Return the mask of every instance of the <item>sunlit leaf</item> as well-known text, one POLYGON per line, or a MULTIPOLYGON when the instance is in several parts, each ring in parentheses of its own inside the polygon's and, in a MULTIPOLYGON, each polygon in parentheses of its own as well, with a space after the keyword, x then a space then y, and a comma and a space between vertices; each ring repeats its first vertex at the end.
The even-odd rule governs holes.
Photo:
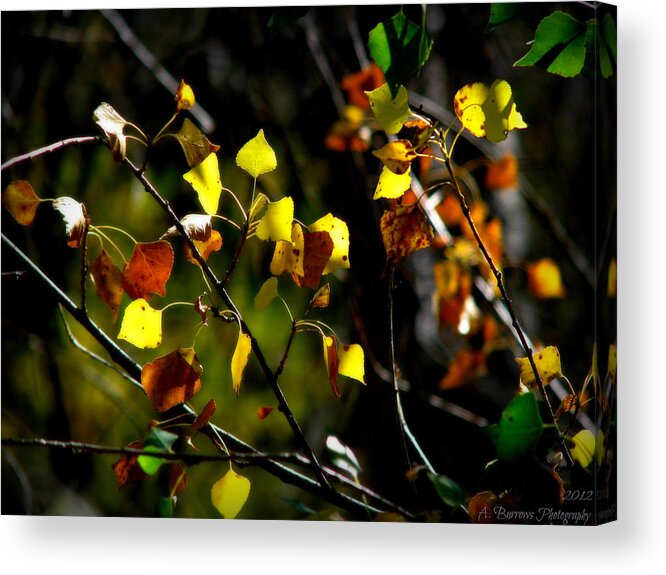
POLYGON ((337 349, 337 338, 334 336, 328 336, 322 335, 323 353, 330 384, 334 395, 338 398, 341 396, 337 385, 337 378, 339 367, 339 361, 337 349))
POLYGON ((535 396, 531 393, 525 393, 517 396, 509 403, 502 413, 499 423, 492 425, 487 428, 489 435, 495 446, 499 458, 505 460, 515 460, 532 454, 543 431, 543 424, 535 396))
POLYGON ((256 230, 256 235, 260 240, 283 241, 291 241, 292 224, 294 217, 294 203, 292 197, 286 196, 278 201, 268 203, 265 214, 259 223, 256 230))
POLYGON ((567 295, 563 285, 560 270, 556 262, 550 258, 544 258, 526 266, 528 281, 528 288, 533 296, 540 299, 561 298, 567 295))
POLYGON ((417 157, 415 152, 409 140, 399 139, 388 143, 378 150, 373 151, 373 155, 380 159, 386 168, 392 172, 399 175, 409 171, 413 160, 417 157))
POLYGON ((586 429, 577 433, 572 439, 574 445, 570 451, 572 457, 576 461, 584 468, 587 468, 594 459, 596 454, 595 445, 595 437, 594 433, 586 429))
MULTIPOLYGON (((554 379, 562 376, 559 350, 553 346, 549 346, 533 354, 533 359, 542 382, 544 386, 551 382, 554 379)), ((528 358, 515 358, 520 368, 520 381, 527 386, 536 385, 535 375, 528 358)))
POLYGON ((249 495, 251 485, 248 479, 238 474, 234 470, 229 470, 222 478, 213 485, 211 492, 211 501, 220 514, 226 519, 232 519, 236 517, 246 502, 249 495))
POLYGON ((175 133, 171 134, 178 141, 181 146, 189 167, 194 168, 200 164, 212 153, 218 152, 221 147, 210 142, 206 136, 189 118, 185 118, 179 131, 175 133))
POLYGON ((141 376, 141 382, 147 396, 151 399, 154 409, 160 413, 188 400, 201 389, 201 375, 203 368, 199 362, 194 350, 194 348, 179 348, 179 349, 144 365, 141 376))
MULTIPOLYGON (((119 489, 127 484, 145 480, 148 476, 143 470, 138 463, 138 454, 122 454, 112 465, 117 484, 119 489)), ((130 449, 143 449, 143 441, 134 441, 126 446, 130 449)))
MULTIPOLYGON (((211 216, 202 214, 189 214, 180 219, 180 222, 185 230, 186 234, 192 239, 200 241, 204 241, 209 238, 212 230, 211 223, 211 216)), ((179 232, 175 226, 171 226, 159 239, 169 239, 178 236, 179 232)))
POLYGON ((257 310, 264 310, 269 304, 278 294, 278 281, 276 277, 272 276, 263 283, 259 291, 255 297, 255 306, 257 310))
POLYGON ((362 347, 358 344, 343 344, 338 349, 338 374, 346 376, 365 384, 364 352, 362 347))
POLYGON ((258 191, 256 194, 249 212, 249 220, 250 222, 254 221, 257 216, 263 209, 269 201, 266 195, 258 191))
MULTIPOLYGON (((193 240, 193 242, 204 261, 207 261, 212 253, 220 250, 223 244, 223 239, 220 233, 216 230, 212 230, 209 238, 205 241, 193 240)), ((183 246, 185 258, 186 258, 188 262, 199 265, 199 263, 194 256, 192 251, 186 242, 183 246)))
POLYGON ((277 159, 274 151, 268 143, 264 134, 263 129, 261 129, 256 136, 245 144, 239 151, 236 158, 237 165, 255 178, 263 174, 273 171, 277 166, 277 159))
POLYGON ((196 101, 194 92, 190 85, 181 80, 176 92, 175 96, 175 100, 177 104, 177 110, 179 111, 186 110, 190 108, 195 105, 196 101))
POLYGON ((221 176, 217 154, 212 152, 199 164, 183 175, 183 177, 194 189, 205 212, 211 215, 215 214, 217 211, 219 200, 222 190, 221 176))
POLYGON ((333 251, 328 262, 321 274, 333 273, 339 269, 347 269, 350 267, 349 256, 349 232, 346 222, 329 213, 324 216, 312 224, 308 226, 308 231, 313 232, 319 232, 323 231, 328 232, 333 242, 333 251))
POLYGON ((162 310, 153 309, 142 297, 131 302, 125 309, 118 338, 125 340, 137 347, 145 349, 158 347, 162 339, 162 329, 161 324, 162 314, 162 310))
POLYGON ((407 256, 413 252, 430 246, 434 237, 432 229, 419 208, 414 205, 409 206, 397 206, 385 211, 381 218, 380 223, 382 238, 387 254, 387 259, 386 263, 388 267, 393 267, 407 256))
POLYGON ((490 87, 488 96, 482 106, 485 117, 485 127, 486 137, 489 141, 497 143, 505 139, 508 133, 515 129, 523 129, 528 126, 523 120, 521 115, 517 110, 513 97, 510 85, 505 80, 495 80, 490 87))
POLYGON ((482 106, 489 94, 489 90, 487 85, 483 83, 472 83, 464 86, 458 90, 454 97, 454 112, 465 128, 478 137, 482 137, 486 134, 485 127, 486 118, 482 106))
POLYGON ((485 177, 485 186, 490 190, 498 190, 515 189, 518 185, 518 163, 516 157, 512 154, 507 154, 495 161, 489 161, 487 165, 487 169, 485 177))
POLYGON ((332 464, 340 470, 349 474, 352 478, 357 479, 362 470, 357 458, 351 448, 343 443, 335 436, 329 435, 326 440, 326 446, 328 454, 332 464))
POLYGON ((463 505, 465 499, 464 494, 460 486, 452 479, 445 475, 428 472, 427 475, 434 487, 437 494, 446 505, 453 508, 458 507, 463 505))
POLYGON ((294 274, 298 276, 303 276, 303 259, 305 247, 304 234, 301 225, 297 223, 293 223, 291 230, 291 241, 277 241, 270 266, 270 273, 276 277, 284 273, 294 274))
POLYGON ((30 225, 33 221, 41 200, 37 195, 29 182, 24 180, 17 180, 12 182, 3 190, 1 198, 2 206, 9 211, 13 218, 21 225, 30 225))
POLYGON ((411 173, 409 170, 400 175, 396 174, 387 167, 383 166, 373 197, 373 201, 381 198, 394 199, 401 197, 404 193, 410 189, 411 185, 411 173))
POLYGON ((103 249, 92 263, 90 270, 96 289, 97 297, 108 306, 111 312, 113 320, 115 321, 122 298, 124 290, 122 283, 122 272, 115 264, 112 258, 103 249))
POLYGON ((70 197, 59 197, 53 201, 53 207, 63 216, 65 224, 65 229, 68 247, 78 248, 80 244, 87 227, 87 216, 84 204, 77 201, 70 197))
POLYGON ((124 268, 122 276, 123 286, 131 299, 146 298, 151 294, 166 295, 166 284, 171 274, 174 258, 173 250, 169 242, 162 240, 154 242, 137 242, 131 258, 124 268))
MULTIPOLYGON (((160 453, 171 452, 171 449, 178 437, 177 435, 168 431, 152 426, 149 435, 144 439, 143 446, 144 452, 155 453, 160 453)), ((166 461, 158 456, 140 455, 138 458, 138 463, 145 473, 152 475, 156 473, 164 463, 166 461)))
POLYGON ((105 133, 109 141, 115 162, 121 162, 126 157, 126 137, 124 133, 124 129, 129 123, 109 104, 104 102, 95 109, 93 114, 93 118, 96 124, 98 124, 105 133))
POLYGON ((243 374, 248 361, 251 350, 251 339, 249 335, 241 331, 232 357, 231 364, 232 384, 234 392, 238 396, 240 392, 243 374))
POLYGON ((368 98, 365 92, 374 90, 385 82, 384 75, 381 69, 376 64, 372 63, 362 70, 348 75, 343 78, 340 84, 341 89, 346 93, 347 100, 351 105, 366 109, 370 107, 368 98))
POLYGON ((319 231, 304 233, 303 275, 292 274, 292 277, 298 286, 313 288, 317 288, 320 283, 322 274, 331 258, 334 248, 333 240, 327 231, 319 231))
POLYGON ((327 283, 318 290, 312 298, 309 304, 308 308, 310 309, 314 307, 327 308, 330 302, 331 292, 330 284, 327 283))
POLYGON ((411 113, 409 106, 407 90, 402 86, 399 87, 395 96, 393 96, 387 83, 382 86, 366 93, 375 116, 380 125, 387 134, 396 134, 402 127, 406 120, 410 117, 411 113))

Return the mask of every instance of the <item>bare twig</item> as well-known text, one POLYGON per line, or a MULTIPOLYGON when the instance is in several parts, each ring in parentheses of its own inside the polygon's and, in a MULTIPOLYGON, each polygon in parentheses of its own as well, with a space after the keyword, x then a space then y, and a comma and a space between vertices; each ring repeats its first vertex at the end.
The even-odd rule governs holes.
POLYGON ((104 139, 100 136, 85 136, 81 137, 75 137, 66 139, 13 158, 4 163, 0 167, 0 171, 14 167, 24 162, 33 160, 38 157, 61 149, 69 146, 89 144, 100 144, 105 143, 104 139))

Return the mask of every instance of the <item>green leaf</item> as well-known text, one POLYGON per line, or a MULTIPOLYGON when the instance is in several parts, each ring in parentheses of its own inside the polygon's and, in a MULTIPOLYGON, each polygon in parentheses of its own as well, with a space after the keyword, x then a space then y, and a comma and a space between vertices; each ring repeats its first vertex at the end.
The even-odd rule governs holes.
POLYGON ((428 59, 433 43, 426 30, 408 19, 401 10, 390 19, 377 25, 369 34, 368 47, 373 59, 384 73, 392 94, 396 94, 399 86, 414 74, 419 74, 428 59))
POLYGON ((514 398, 503 411, 499 423, 486 428, 490 437, 496 448, 499 459, 514 460, 530 455, 534 450, 543 430, 543 422, 541 418, 535 396, 531 393, 525 393, 514 398))
POLYGON ((586 45, 586 49, 588 53, 588 59, 587 63, 589 71, 588 75, 594 76, 596 73, 595 64, 598 64, 598 68, 603 78, 609 78, 614 73, 614 64, 616 61, 616 35, 615 24, 609 13, 599 25, 597 18, 587 21, 586 45))
MULTIPOLYGON (((176 434, 160 429, 156 427, 152 427, 148 436, 144 441, 143 450, 150 453, 157 453, 170 452, 173 445, 178 437, 176 434)), ((163 464, 165 460, 161 458, 153 456, 139 456, 137 460, 140 467, 147 475, 152 475, 156 473, 163 464)))
POLYGON ((490 10, 490 17, 486 28, 486 32, 490 32, 496 27, 519 17, 524 12, 524 4, 520 3, 492 3, 490 10))
POLYGON ((617 60, 617 38, 616 25, 611 14, 607 14, 602 21, 600 27, 601 37, 610 51, 615 61, 617 60))
POLYGON ((245 144, 239 151, 236 158, 236 164, 255 178, 263 174, 273 171, 277 166, 277 159, 274 151, 268 143, 264 134, 263 129, 261 129, 256 136, 245 144))
POLYGON ((365 92, 370 102, 370 105, 377 120, 383 129, 389 134, 394 134, 398 132, 411 114, 409 106, 407 90, 403 86, 399 86, 395 94, 389 89, 389 85, 386 83, 374 90, 365 92))
POLYGON ((545 68, 549 72, 566 77, 573 77, 580 73, 585 62, 585 55, 586 25, 561 11, 555 11, 540 22, 537 28, 532 46, 529 52, 514 64, 514 66, 533 66, 538 65, 545 68))
POLYGON ((164 497, 159 499, 157 504, 156 513, 159 518, 172 518, 175 505, 176 501, 176 497, 164 497))
POLYGON ((436 474, 428 471, 427 475, 434 487, 438 495, 447 506, 455 508, 464 504, 464 495, 462 489, 456 482, 446 475, 436 474))

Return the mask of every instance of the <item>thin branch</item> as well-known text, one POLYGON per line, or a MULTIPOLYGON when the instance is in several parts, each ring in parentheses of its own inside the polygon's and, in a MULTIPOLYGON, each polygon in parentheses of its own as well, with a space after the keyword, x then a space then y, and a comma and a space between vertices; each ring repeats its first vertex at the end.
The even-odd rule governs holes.
POLYGON ((4 163, 0 167, 0 172, 9 169, 27 161, 31 161, 36 158, 61 149, 67 147, 75 145, 96 144, 104 144, 105 142, 101 136, 85 136, 81 137, 75 137, 66 139, 13 158, 4 163))

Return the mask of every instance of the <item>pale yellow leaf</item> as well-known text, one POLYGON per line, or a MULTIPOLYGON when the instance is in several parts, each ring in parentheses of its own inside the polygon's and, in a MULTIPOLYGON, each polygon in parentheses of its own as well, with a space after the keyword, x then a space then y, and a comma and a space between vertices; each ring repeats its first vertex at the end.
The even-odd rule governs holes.
POLYGON ((277 278, 273 276, 264 282, 255 297, 255 306, 257 310, 264 310, 269 304, 278 294, 278 282, 277 278))
POLYGON ((262 240, 281 241, 291 241, 292 224, 294 216, 294 203, 292 198, 288 196, 276 202, 269 202, 267 206, 266 212, 259 223, 256 230, 256 236, 262 240))
POLYGON ((245 477, 238 474, 234 470, 229 470, 224 476, 213 485, 211 492, 211 502, 222 516, 226 519, 232 519, 236 517, 241 510, 248 498, 251 486, 250 481, 245 477))
POLYGON ((577 433, 572 439, 574 443, 574 447, 570 448, 571 456, 584 468, 588 467, 594 458, 596 453, 595 446, 595 434, 586 429, 577 433))
POLYGON ((411 186, 411 171, 409 170, 402 174, 398 175, 385 166, 383 166, 376 188, 373 200, 381 198, 394 199, 401 197, 411 186))
MULTIPOLYGON (((533 354, 533 359, 542 382, 544 386, 551 382, 555 378, 562 376, 561 368, 560 355, 558 349, 553 346, 549 346, 533 354)), ((536 379, 532 368, 528 358, 515 358, 520 368, 520 381, 527 386, 536 384, 536 379)))
POLYGON ((162 329, 161 324, 162 310, 157 310, 152 308, 145 299, 140 298, 131 302, 127 307, 124 312, 118 339, 123 339, 135 346, 141 348, 155 348, 160 345, 162 337, 162 329))
POLYGON ((400 86, 395 98, 392 98, 391 91, 386 83, 374 90, 365 92, 370 102, 371 107, 381 127, 385 130, 387 134, 394 134, 398 132, 411 114, 408 99, 408 93, 404 86, 400 86))
POLYGON ((222 186, 218 160, 216 153, 210 153, 201 163, 182 176, 191 185, 198 195, 199 200, 206 213, 211 215, 216 214, 219 200, 222 190, 222 186))
POLYGON ((291 232, 291 241, 280 241, 276 242, 275 250, 273 256, 270 266, 270 273, 276 277, 285 273, 295 274, 298 276, 304 276, 304 235, 303 230, 300 224, 294 222, 291 232))
POLYGON ((275 153, 267 141, 262 128, 255 137, 246 143, 239 151, 236 158, 236 164, 255 178, 262 174, 273 171, 277 166, 277 161, 275 153))
POLYGON ((361 383, 365 384, 364 354, 363 349, 359 344, 350 344, 348 345, 341 345, 338 350, 338 374, 346 376, 355 379, 361 383))

